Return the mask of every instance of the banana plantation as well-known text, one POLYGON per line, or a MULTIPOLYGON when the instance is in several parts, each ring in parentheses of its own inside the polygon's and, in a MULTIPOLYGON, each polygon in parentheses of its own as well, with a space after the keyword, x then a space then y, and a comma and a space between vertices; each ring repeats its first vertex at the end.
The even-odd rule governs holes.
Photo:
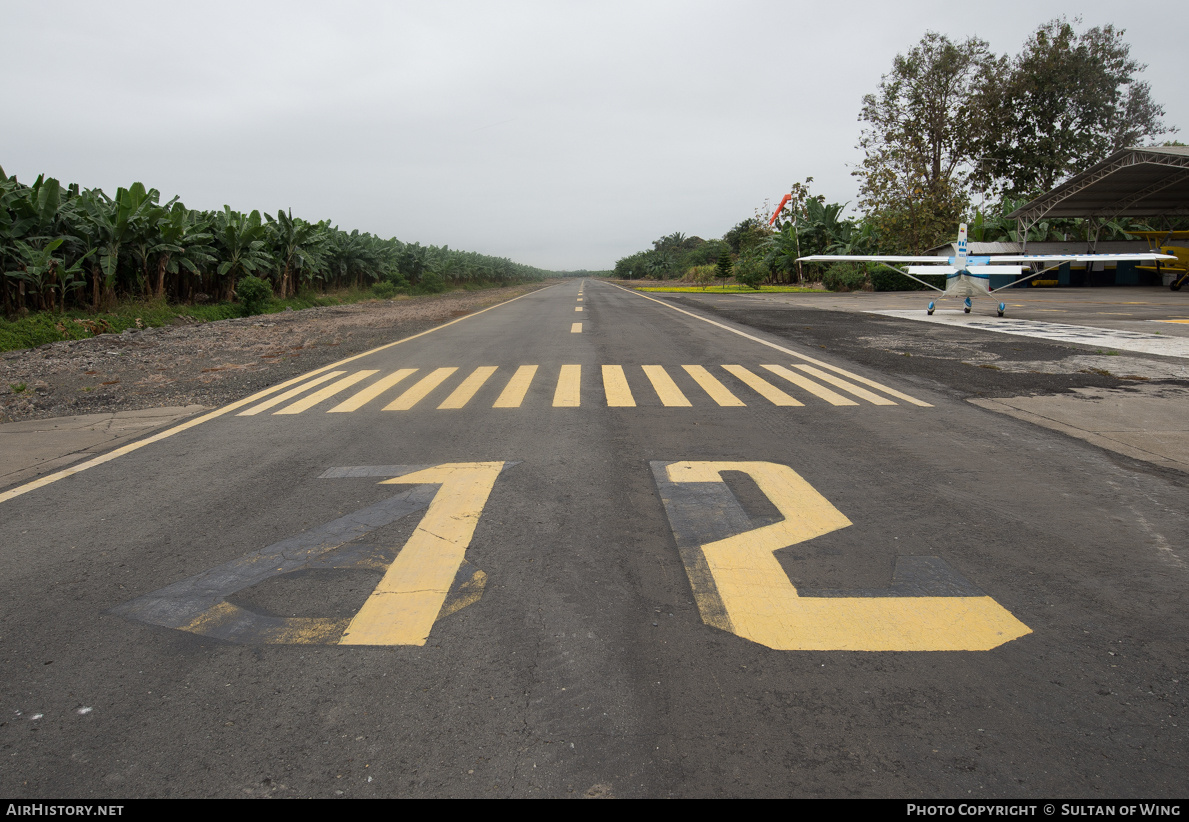
POLYGON ((232 300, 241 277, 254 276, 270 284, 276 297, 284 298, 301 291, 373 286, 390 291, 439 291, 450 285, 504 284, 539 279, 555 274, 505 259, 345 231, 327 221, 309 222, 281 210, 275 215, 253 212, 189 210, 177 198, 161 204, 159 192, 138 182, 110 197, 100 189, 84 189, 42 176, 28 186, 0 171, 0 303, 6 316, 79 308, 98 310, 130 298, 159 298, 183 303, 232 300))

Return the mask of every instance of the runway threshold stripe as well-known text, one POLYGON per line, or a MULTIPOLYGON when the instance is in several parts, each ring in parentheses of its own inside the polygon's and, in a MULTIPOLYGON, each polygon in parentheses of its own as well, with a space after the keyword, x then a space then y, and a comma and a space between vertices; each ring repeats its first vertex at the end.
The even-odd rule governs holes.
POLYGON ((625 375, 623 367, 618 365, 602 365, 602 376, 608 407, 635 407, 636 404, 625 375))
POLYGON ((458 369, 457 367, 444 367, 435 370, 417 382, 385 407, 384 411, 397 410, 408 410, 412 408, 422 399, 435 389, 458 369))
POLYGON ((871 380, 867 379, 838 367, 796 351, 776 344, 762 338, 677 307, 666 302, 617 285, 612 286, 698 320, 812 364, 841 374, 849 379, 877 389, 887 394, 920 407, 934 407, 930 404, 871 380))
POLYGON ((723 365, 722 367, 730 373, 735 376, 775 405, 788 407, 803 406, 802 403, 747 369, 739 365, 723 365))
POLYGON ((239 413, 237 416, 249 416, 258 414, 297 396, 315 386, 335 377, 341 376, 346 371, 332 371, 323 374, 298 386, 280 394, 268 400, 239 413))
POLYGON ((475 369, 437 408, 442 409, 460 409, 464 407, 498 368, 494 366, 483 366, 475 369))
POLYGON ((298 414, 335 395, 366 378, 379 372, 375 370, 362 370, 341 379, 285 407, 275 412, 273 415, 298 414))
POLYGON ((762 367, 835 406, 855 406, 859 404, 799 374, 779 365, 763 365, 762 367))
POLYGON ((537 370, 538 365, 525 365, 518 368, 493 405, 494 408, 517 408, 521 406, 537 370))
POLYGON ((553 407, 580 407, 580 399, 581 365, 573 364, 569 365, 562 365, 560 371, 552 403, 553 407))
POLYGON ((691 407, 691 403, 661 365, 644 365, 642 368, 664 406, 677 407, 691 407))
POLYGON ((413 368, 402 368, 383 378, 357 393, 335 407, 328 409, 327 413, 340 413, 353 412, 391 388, 409 376, 415 373, 419 369, 413 368))
POLYGON ((683 368, 689 375, 719 406, 738 407, 745 407, 745 403, 740 400, 703 366, 697 365, 684 365, 683 368))
MULTIPOLYGON (((794 364, 795 367, 826 382, 876 405, 897 405, 894 401, 884 398, 841 379, 812 366, 801 364, 794 364)), ((899 392, 893 392, 885 387, 880 389, 899 396, 899 392)), ((873 387, 881 387, 876 382, 873 387)))

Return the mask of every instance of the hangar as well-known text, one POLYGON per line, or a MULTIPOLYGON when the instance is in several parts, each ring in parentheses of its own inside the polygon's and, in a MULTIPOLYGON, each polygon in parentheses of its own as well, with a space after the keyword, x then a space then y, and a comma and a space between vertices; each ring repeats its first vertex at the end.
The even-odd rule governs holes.
MULTIPOLYGON (((1168 224, 1171 218, 1189 215, 1189 146, 1162 146, 1158 147, 1134 147, 1122 149, 1012 212, 1008 217, 1016 220, 1019 237, 1027 238, 1028 232, 1043 220, 1051 218, 1080 218, 1088 220, 1088 237, 1055 242, 1015 242, 969 243, 969 253, 980 255, 1035 253, 1125 253, 1149 250, 1147 240, 1099 242, 1099 234, 1106 223, 1121 218, 1142 218, 1155 225, 1168 224)), ((1055 285, 1168 285, 1156 271, 1130 263, 1120 263, 1116 266, 1097 263, 1089 270, 1062 266, 1055 285)))

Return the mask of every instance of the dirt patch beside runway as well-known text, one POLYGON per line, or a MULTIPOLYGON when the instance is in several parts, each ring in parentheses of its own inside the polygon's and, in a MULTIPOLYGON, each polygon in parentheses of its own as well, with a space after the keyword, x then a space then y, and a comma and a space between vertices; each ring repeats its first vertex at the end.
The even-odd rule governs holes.
POLYGON ((187 324, 104 335, 83 340, 58 342, 0 355, 0 422, 188 405, 219 406, 308 371, 547 286, 545 282, 497 289, 311 309, 205 323, 187 324))

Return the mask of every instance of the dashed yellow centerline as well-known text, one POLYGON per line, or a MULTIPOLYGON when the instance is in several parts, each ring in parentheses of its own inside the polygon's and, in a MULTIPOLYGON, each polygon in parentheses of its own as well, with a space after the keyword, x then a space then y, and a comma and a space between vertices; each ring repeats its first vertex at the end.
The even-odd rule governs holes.
POLYGON ((782 377, 796 385, 835 406, 851 406, 859 404, 831 390, 788 369, 778 365, 763 365, 762 367, 782 377))
POLYGON ((532 381, 538 368, 538 365, 525 365, 519 367, 494 403, 493 408, 519 408, 523 402, 532 381))
POLYGON ((575 312, 581 312, 583 311, 583 307, 582 306, 578 306, 574 308, 575 312))
POLYGON ((464 407, 498 368, 494 366, 483 366, 475 369, 437 408, 442 409, 459 409, 464 407))
POLYGON ((343 378, 297 401, 274 413, 279 415, 300 413, 335 395, 366 378, 379 372, 375 370, 363 370, 343 378))
POLYGON ((780 406, 804 406, 802 403, 747 369, 739 365, 723 365, 723 368, 746 384, 751 388, 774 404, 780 406))
POLYGON ((333 408, 329 409, 327 413, 340 413, 353 412, 391 388, 419 369, 413 368, 402 368, 385 377, 364 389, 333 408))
POLYGON ((290 390, 239 413, 237 416, 249 416, 258 414, 297 396, 315 386, 335 377, 341 376, 345 371, 332 371, 321 375, 290 390))
POLYGON ((642 368, 664 406, 691 407, 691 403, 661 365, 645 365, 642 368))
POLYGON ((622 366, 616 365, 602 365, 602 376, 608 407, 635 407, 636 403, 629 386, 622 366))
POLYGON ((581 365, 575 364, 562 365, 556 387, 552 405, 556 407, 580 407, 580 395, 581 365))
POLYGON ((408 410, 412 408, 422 399, 436 388, 458 369, 454 367, 445 367, 437 369, 417 382, 384 408, 385 411, 396 410, 408 410))
POLYGON ((683 368, 690 376, 719 406, 730 407, 744 407, 745 403, 738 398, 704 367, 699 365, 684 365, 683 368))
POLYGON ((581 333, 582 329, 582 322, 574 322, 571 327, 571 333, 581 333))

